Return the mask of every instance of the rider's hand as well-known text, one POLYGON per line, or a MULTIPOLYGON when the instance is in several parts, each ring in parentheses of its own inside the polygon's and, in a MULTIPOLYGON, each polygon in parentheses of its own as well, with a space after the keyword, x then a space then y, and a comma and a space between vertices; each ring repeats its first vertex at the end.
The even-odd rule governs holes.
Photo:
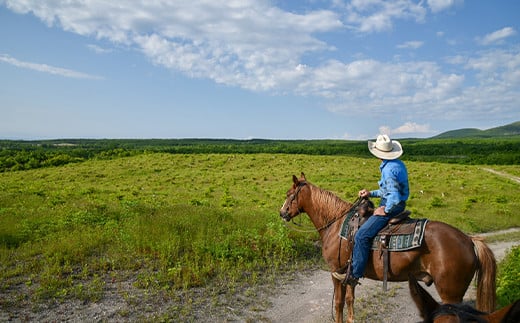
POLYGON ((386 216, 387 214, 385 212, 385 206, 381 206, 377 208, 374 211, 373 215, 382 216, 386 216))
POLYGON ((366 190, 368 189, 362 189, 364 190, 360 190, 358 194, 360 195, 358 196, 362 198, 366 198, 370 197, 370 191, 366 190))

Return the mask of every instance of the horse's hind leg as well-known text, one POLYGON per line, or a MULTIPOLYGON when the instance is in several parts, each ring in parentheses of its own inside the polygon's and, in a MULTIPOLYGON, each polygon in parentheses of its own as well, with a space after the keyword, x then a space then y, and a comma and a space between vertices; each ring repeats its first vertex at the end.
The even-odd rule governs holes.
POLYGON ((471 282, 474 273, 472 270, 471 275, 468 273, 460 276, 453 274, 464 272, 460 270, 454 270, 452 271, 443 273, 439 273, 434 277, 434 281, 435 287, 438 293, 442 303, 459 303, 463 301, 463 298, 471 282))
POLYGON ((334 286, 334 292, 335 314, 335 322, 338 323, 343 323, 343 316, 345 301, 346 288, 341 283, 341 281, 337 280, 334 278, 332 278, 334 286))

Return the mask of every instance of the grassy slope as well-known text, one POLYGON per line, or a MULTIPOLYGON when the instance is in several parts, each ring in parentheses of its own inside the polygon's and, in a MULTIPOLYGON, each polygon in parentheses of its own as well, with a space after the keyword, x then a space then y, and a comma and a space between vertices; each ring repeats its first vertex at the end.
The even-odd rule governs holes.
MULTIPOLYGON (((137 156, 104 161, 91 161, 59 167, 0 174, 0 291, 6 293, 22 285, 30 291, 25 295, 14 295, 13 300, 30 295, 32 300, 74 298, 94 300, 103 296, 103 280, 108 275, 114 277, 124 272, 137 277, 136 285, 143 288, 172 289, 204 285, 211 282, 225 281, 228 289, 235 284, 252 283, 275 274, 277 270, 293 270, 315 263, 321 256, 313 250, 312 241, 317 238, 317 234, 299 234, 288 230, 279 219, 278 212, 291 182, 291 175, 304 171, 309 181, 350 201, 354 200, 360 188, 375 188, 378 178, 379 160, 335 156, 278 155, 263 154, 245 155, 190 155, 146 154, 137 156)), ((466 166, 434 163, 408 162, 411 186, 410 208, 415 216, 445 221, 469 233, 482 232, 520 226, 520 202, 517 197, 519 184, 481 170, 478 166, 466 166)), ((500 172, 518 173, 518 166, 501 166, 500 172)), ((14 305, 8 302, 1 306, 14 305)))
POLYGON ((520 133, 520 121, 498 127, 482 130, 474 128, 459 129, 445 132, 432 138, 463 138, 467 137, 496 138, 507 136, 518 136, 520 133))

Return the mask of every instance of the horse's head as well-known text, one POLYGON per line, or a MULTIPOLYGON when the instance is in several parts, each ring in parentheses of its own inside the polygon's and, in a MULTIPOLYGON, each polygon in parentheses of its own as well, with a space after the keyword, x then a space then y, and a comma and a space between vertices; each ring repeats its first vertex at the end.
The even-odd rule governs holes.
POLYGON ((307 184, 303 171, 299 180, 294 174, 293 177, 293 184, 286 194, 286 199, 280 211, 280 216, 286 221, 290 221, 290 220, 304 211, 302 204, 303 199, 301 198, 302 192, 307 184))
POLYGON ((425 322, 440 323, 450 323, 473 322, 481 323, 492 322, 519 322, 520 318, 520 299, 502 309, 489 314, 477 310, 465 304, 440 304, 423 288, 419 284, 413 275, 409 273, 409 287, 412 298, 425 322))

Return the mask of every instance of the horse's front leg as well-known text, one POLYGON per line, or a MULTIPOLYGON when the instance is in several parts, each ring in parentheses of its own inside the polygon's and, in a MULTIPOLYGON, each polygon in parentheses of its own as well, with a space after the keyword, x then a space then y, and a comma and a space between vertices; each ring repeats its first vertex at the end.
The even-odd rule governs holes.
POLYGON ((346 288, 346 287, 342 285, 341 281, 338 280, 334 278, 332 278, 332 279, 334 286, 334 292, 335 314, 335 323, 343 323, 343 314, 345 302, 346 288))
POLYGON ((354 311, 355 291, 355 286, 347 285, 346 290, 346 296, 347 312, 348 310, 347 317, 347 323, 353 323, 354 321, 354 311))

